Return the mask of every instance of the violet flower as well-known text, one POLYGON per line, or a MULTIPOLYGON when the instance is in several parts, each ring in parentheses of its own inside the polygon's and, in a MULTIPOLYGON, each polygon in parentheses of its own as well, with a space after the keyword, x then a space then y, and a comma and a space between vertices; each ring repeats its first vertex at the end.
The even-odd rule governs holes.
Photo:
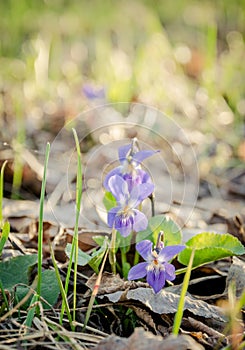
POLYGON ((127 145, 120 147, 118 151, 120 166, 117 167, 109 172, 106 176, 104 182, 104 186, 108 192, 109 191, 108 182, 111 177, 116 174, 120 176, 125 180, 126 180, 129 186, 129 191, 131 191, 134 186, 139 184, 148 183, 152 183, 150 176, 148 173, 141 169, 141 164, 143 160, 153 155, 159 151, 145 150, 139 150, 138 148, 136 139, 133 140, 132 144, 127 145))
POLYGON ((84 84, 82 88, 84 95, 90 100, 101 99, 105 99, 105 89, 102 87, 94 87, 93 85, 89 84, 84 84))
POLYGON ((127 236, 133 231, 138 232, 145 229, 148 225, 148 221, 144 213, 135 208, 154 191, 154 185, 151 183, 147 183, 135 185, 130 193, 128 184, 120 175, 114 175, 109 178, 108 185, 109 190, 113 195, 117 202, 117 206, 111 209, 108 213, 108 223, 109 227, 114 228, 120 232, 123 237, 127 236))
POLYGON ((146 262, 142 262, 136 265, 131 268, 128 275, 128 279, 131 280, 142 278, 146 276, 147 282, 153 289, 156 294, 164 287, 166 279, 167 280, 171 281, 175 279, 175 267, 171 264, 167 262, 172 258, 186 247, 182 245, 178 245, 163 247, 163 242, 158 242, 156 249, 152 249, 152 242, 148 240, 144 240, 136 244, 136 249, 146 262))

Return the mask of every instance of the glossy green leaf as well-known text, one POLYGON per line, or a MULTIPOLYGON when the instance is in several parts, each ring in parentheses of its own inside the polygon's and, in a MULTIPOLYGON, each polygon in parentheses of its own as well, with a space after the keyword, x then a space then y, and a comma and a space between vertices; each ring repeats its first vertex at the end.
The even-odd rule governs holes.
POLYGON ((186 244, 187 247, 178 255, 178 261, 184 265, 188 265, 189 260, 191 255, 191 251, 195 248, 195 255, 193 265, 193 267, 197 267, 204 264, 227 257, 235 255, 240 255, 245 254, 245 250, 243 246, 239 240, 235 237, 229 234, 222 234, 207 232, 203 232, 191 238, 186 244))
POLYGON ((156 244, 158 235, 160 231, 164 231, 164 240, 165 246, 180 244, 182 240, 182 236, 181 231, 178 225, 170 218, 164 215, 158 215, 149 219, 148 226, 146 230, 142 231, 137 234, 136 241, 138 242, 142 240, 147 239, 151 240, 154 244, 156 244))

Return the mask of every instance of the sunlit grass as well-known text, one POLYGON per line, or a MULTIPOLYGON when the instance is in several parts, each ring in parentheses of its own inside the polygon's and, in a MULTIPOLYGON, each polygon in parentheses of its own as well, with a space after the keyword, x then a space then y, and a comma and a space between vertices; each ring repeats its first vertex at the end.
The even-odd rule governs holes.
MULTIPOLYGON (((65 294, 67 295, 72 265, 74 262, 74 281, 73 286, 74 284, 73 297, 73 323, 76 319, 76 303, 77 295, 76 291, 77 277, 78 250, 78 231, 80 212, 81 208, 82 188, 82 173, 81 156, 81 152, 78 137, 75 129, 72 129, 75 141, 77 156, 77 171, 76 194, 76 211, 75 222, 74 233, 72 243, 71 253, 68 267, 65 285, 65 294)), ((63 298, 62 302, 62 306, 60 316, 60 323, 62 324, 63 317, 65 308, 65 299, 63 298)))

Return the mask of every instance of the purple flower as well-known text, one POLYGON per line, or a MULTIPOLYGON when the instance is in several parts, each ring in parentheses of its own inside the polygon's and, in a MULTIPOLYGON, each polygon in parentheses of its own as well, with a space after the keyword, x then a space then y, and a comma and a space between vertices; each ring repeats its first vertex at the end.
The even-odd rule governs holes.
POLYGON ((148 225, 148 221, 145 215, 140 211, 135 208, 154 191, 154 185, 149 183, 135 185, 130 193, 128 184, 120 175, 114 175, 109 178, 108 185, 109 190, 113 195, 117 202, 117 206, 111 209, 108 213, 108 223, 109 227, 114 228, 120 232, 122 236, 126 237, 133 231, 138 232, 145 229, 148 225))
POLYGON ((84 84, 82 89, 84 94, 89 100, 100 99, 105 99, 105 89, 102 87, 95 87, 92 85, 88 84, 84 84))
POLYGON ((136 249, 146 262, 142 262, 136 265, 131 268, 128 275, 128 279, 131 280, 142 278, 146 276, 147 282, 153 289, 156 294, 164 287, 166 279, 167 280, 171 281, 175 279, 175 267, 171 264, 167 262, 186 247, 182 245, 178 245, 163 247, 163 243, 161 241, 155 249, 152 249, 152 242, 148 240, 144 240, 136 244, 136 249))
POLYGON ((135 138, 131 144, 120 147, 118 151, 120 166, 117 167, 109 172, 105 178, 104 182, 104 186, 108 192, 109 191, 108 182, 111 177, 116 174, 120 176, 127 181, 129 188, 130 192, 134 185, 142 184, 147 183, 152 183, 150 176, 148 173, 141 169, 141 164, 143 160, 159 151, 144 150, 140 151, 136 144, 135 138))

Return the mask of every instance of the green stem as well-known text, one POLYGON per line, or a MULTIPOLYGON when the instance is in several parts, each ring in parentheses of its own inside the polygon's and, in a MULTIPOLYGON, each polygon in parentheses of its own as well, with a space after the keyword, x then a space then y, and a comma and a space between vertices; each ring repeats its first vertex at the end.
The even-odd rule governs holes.
POLYGON ((139 253, 135 250, 134 260, 133 265, 136 266, 134 265, 138 264, 139 260, 139 255, 140 257, 139 253))
POLYGON ((44 173, 43 176, 41 192, 40 199, 39 220, 38 231, 38 273, 37 288, 37 292, 38 298, 40 301, 41 290, 42 270, 42 259, 43 239, 43 219, 44 203, 45 193, 46 181, 46 177, 48 162, 50 150, 50 143, 47 143, 45 155, 44 173))
POLYGON ((72 129, 74 136, 76 145, 77 157, 77 173, 76 194, 76 217, 74 233, 75 248, 74 269, 74 280, 73 301, 73 321, 75 321, 76 313, 76 298, 77 292, 76 294, 77 277, 78 255, 78 233, 79 219, 81 207, 82 189, 82 173, 81 156, 81 152, 78 137, 76 132, 75 129, 72 129))
POLYGON ((110 249, 109 255, 109 259, 111 266, 113 274, 116 274, 116 246, 115 248, 116 242, 116 232, 117 232, 114 227, 112 230, 111 238, 110 249))
POLYGON ((178 306, 177 311, 175 315, 173 327, 172 334, 176 336, 178 335, 184 311, 185 297, 187 291, 193 263, 195 253, 195 249, 194 249, 191 254, 191 255, 187 269, 183 282, 183 284, 180 297, 178 306))
POLYGON ((3 201, 3 197, 4 181, 4 173, 5 167, 7 163, 7 160, 5 160, 1 168, 0 177, 0 227, 1 229, 3 222, 2 224, 3 218, 2 211, 3 201))
POLYGON ((68 301, 67 299, 65 290, 62 283, 59 271, 55 258, 53 249, 51 243, 49 242, 50 251, 53 264, 55 270, 56 276, 59 286, 61 294, 62 299, 62 303, 64 303, 64 307, 66 311, 67 315, 71 328, 73 331, 75 330, 73 326, 72 318, 70 312, 68 301))
MULTIPOLYGON (((70 278, 71 271, 73 260, 74 262, 74 279, 73 300, 73 321, 75 321, 76 311, 76 299, 77 295, 76 291, 77 279, 78 252, 78 233, 79 219, 81 207, 82 189, 82 173, 81 158, 81 154, 79 142, 75 129, 72 129, 76 145, 77 157, 77 172, 76 195, 76 215, 74 233, 70 258, 68 266, 66 279, 65 284, 65 295, 67 295, 70 278), (74 261, 73 259, 74 256, 74 261)), ((62 303, 60 317, 60 324, 62 324, 65 308, 65 301, 63 298, 62 303)))

